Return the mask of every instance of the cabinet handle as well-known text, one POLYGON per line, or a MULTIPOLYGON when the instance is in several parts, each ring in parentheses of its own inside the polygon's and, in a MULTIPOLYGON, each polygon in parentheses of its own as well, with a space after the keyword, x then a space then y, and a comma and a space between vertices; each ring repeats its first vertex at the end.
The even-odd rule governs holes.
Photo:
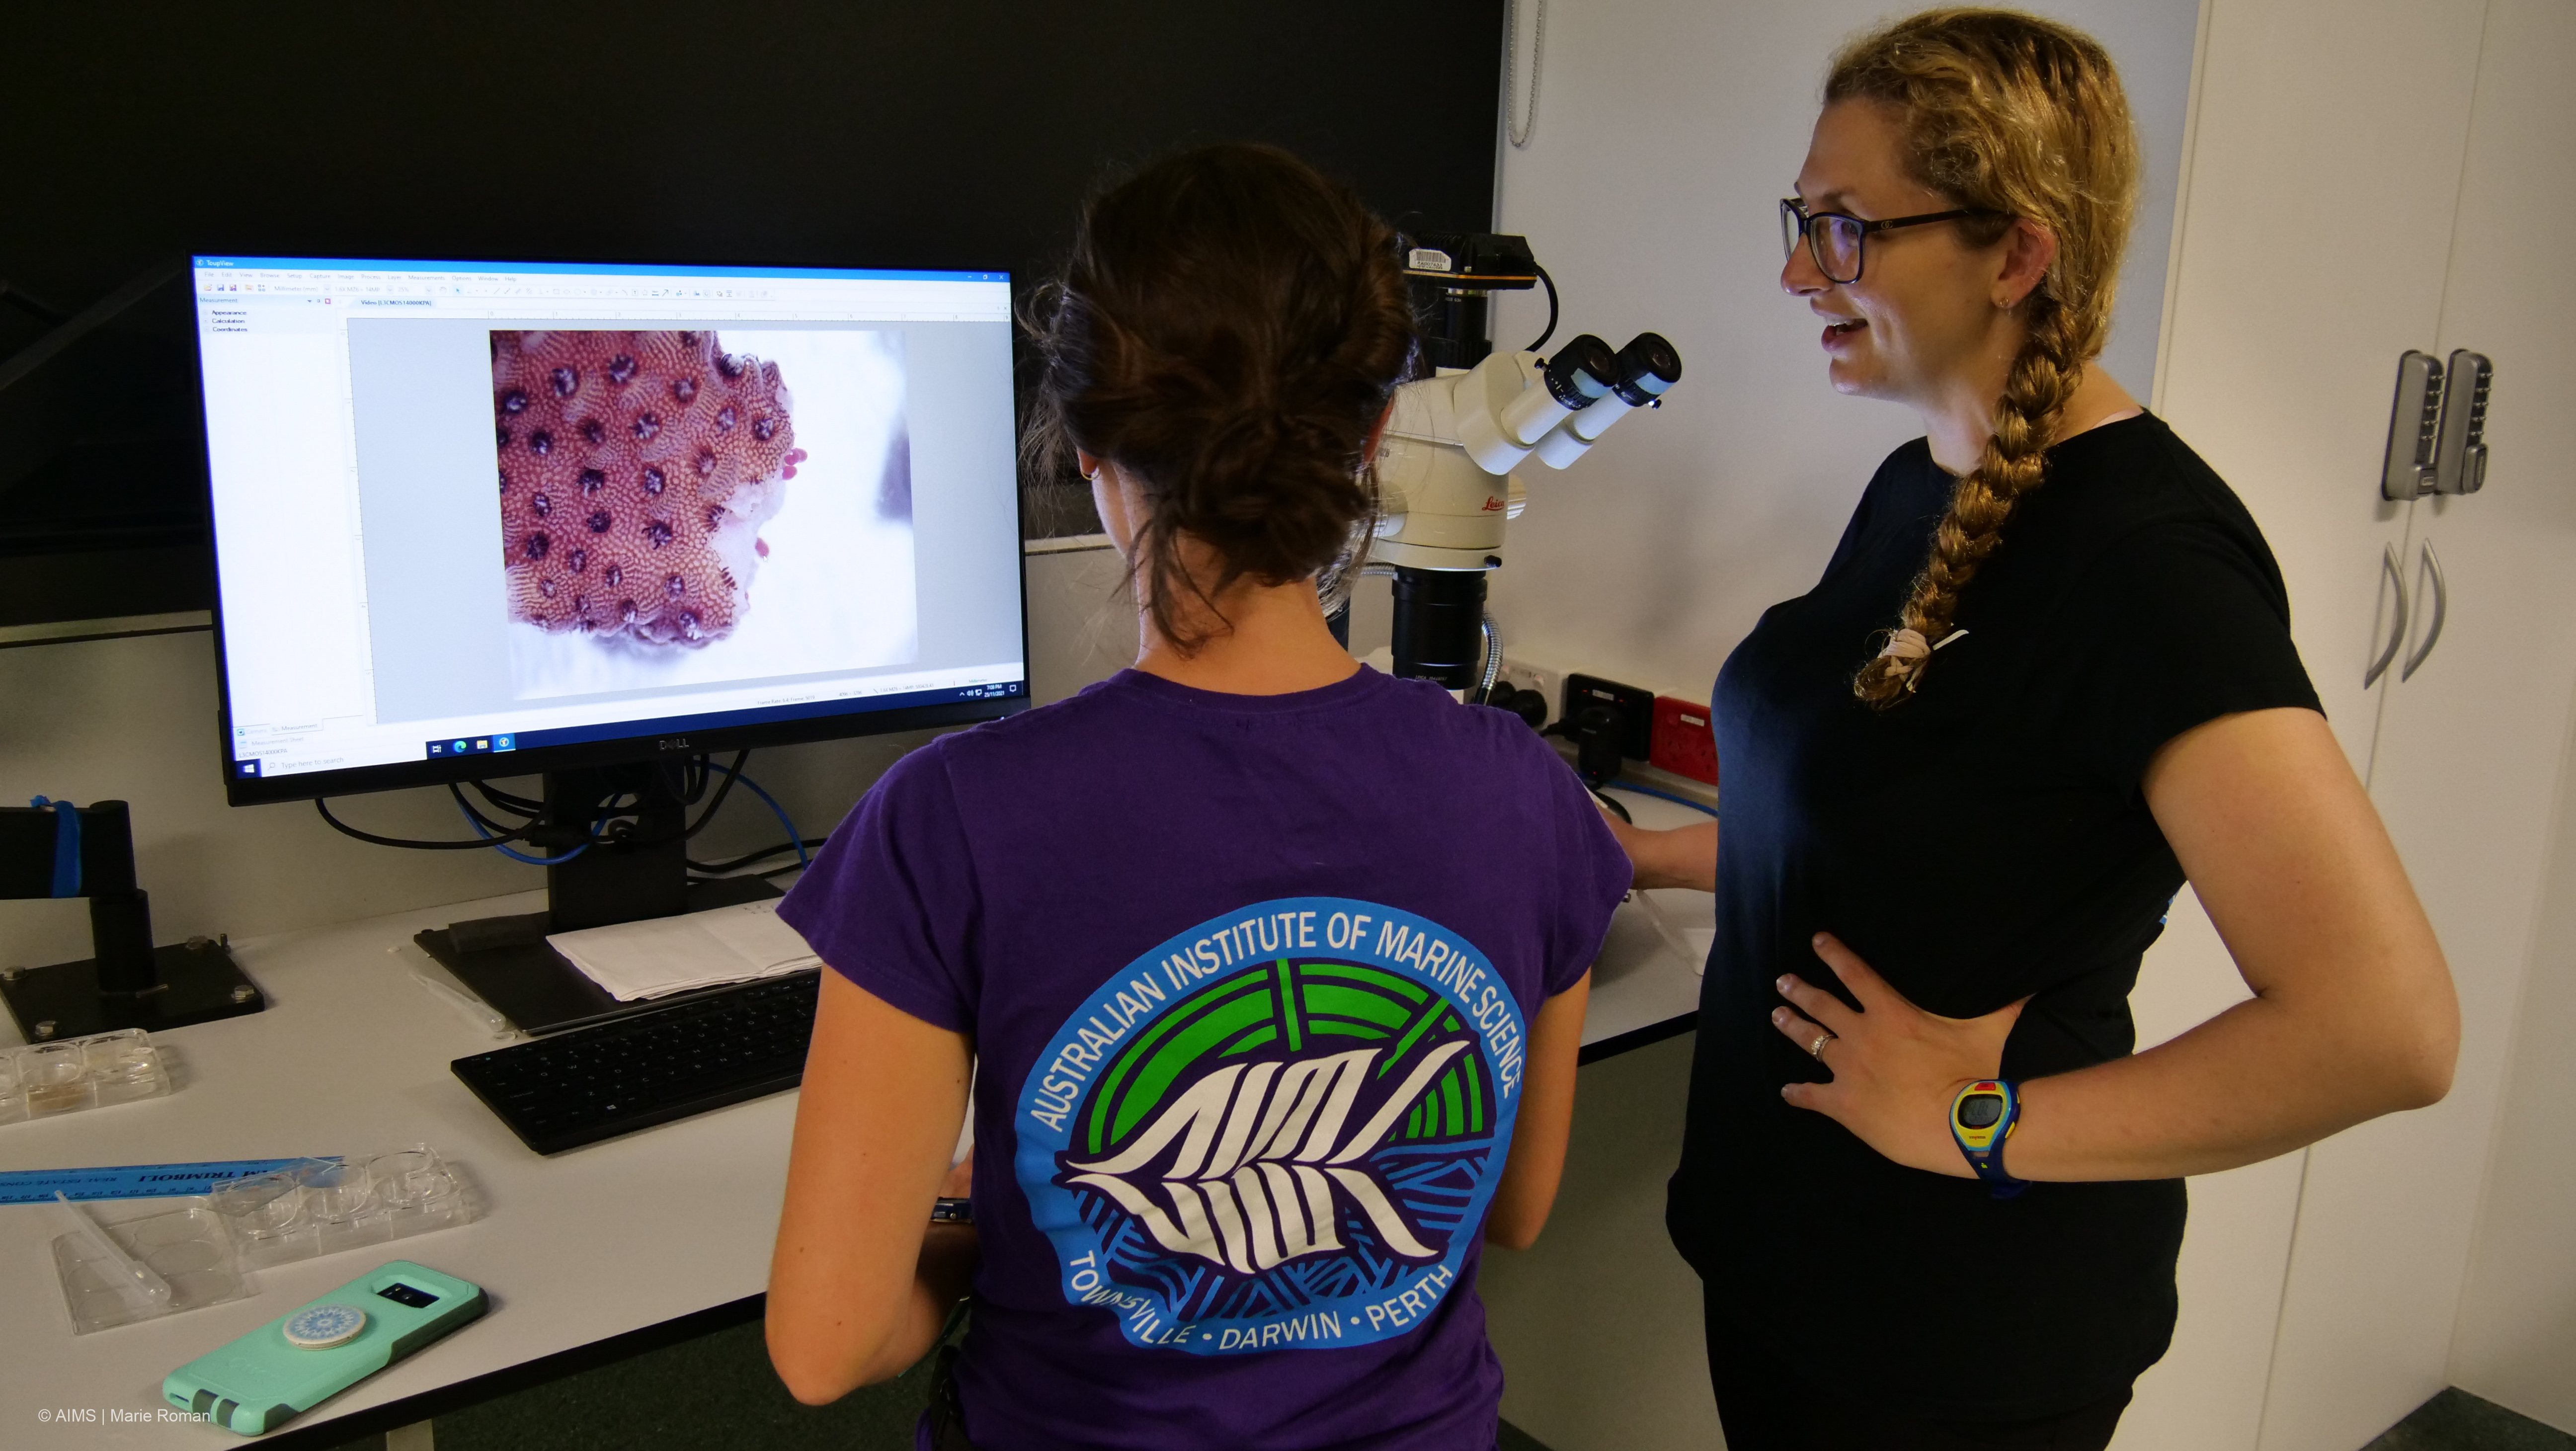
POLYGON ((2401 682, 2410 678, 2430 655, 2442 634, 2447 614, 2447 591, 2442 569, 2428 541, 2421 549, 2422 570, 2429 575, 2432 588, 2432 616, 2424 639, 2410 655, 2400 672, 2401 682))
POLYGON ((2406 586, 2393 545, 2387 545, 2383 552, 2383 572, 2394 590, 2395 608, 2389 636, 2383 648, 2366 672, 2364 682, 2366 689, 2374 685, 2394 661, 2406 635, 2407 617, 2406 586))

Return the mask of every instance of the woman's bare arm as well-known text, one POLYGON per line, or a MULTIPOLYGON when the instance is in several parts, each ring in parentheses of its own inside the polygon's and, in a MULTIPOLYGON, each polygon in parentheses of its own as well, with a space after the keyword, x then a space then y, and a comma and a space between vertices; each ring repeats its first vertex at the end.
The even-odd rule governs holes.
POLYGON ((898 1375, 929 1351, 949 1309, 965 1292, 976 1259, 972 1229, 928 1224, 966 1112, 973 1053, 966 1037, 913 1018, 827 968, 806 1067, 767 1299, 766 1334, 772 1362, 791 1394, 806 1404, 828 1404, 856 1387, 898 1375))
POLYGON ((1604 812, 1605 820, 1629 857, 1635 874, 1633 885, 1639 889, 1680 887, 1714 892, 1719 829, 1717 820, 1671 830, 1646 830, 1618 820, 1604 812))
MULTIPOLYGON (((2131 1180, 2213 1172, 2274 1157, 2381 1114, 2429 1105, 2447 1093, 2460 1039, 2457 1003, 2443 954, 2380 820, 2321 716, 2300 708, 2225 716, 2175 738, 2151 761, 2143 785, 2148 803, 2254 996, 2171 1041, 2140 1054, 2022 1085, 2023 1115, 2004 1156, 2011 1174, 2033 1180, 2131 1180)), ((1820 937, 1818 950, 1864 1004, 1856 1015, 1822 990, 1788 977, 1775 1023, 1804 1048, 1821 1028, 1836 1035, 1823 1055, 1835 1081, 1784 1088, 1790 1102, 1830 1114, 1896 1162, 1963 1177, 1970 1172, 1947 1134, 1947 1103, 1961 1085, 1996 1073, 2002 1044, 2021 1004, 1974 1021, 1938 1018, 1908 1004, 1837 941, 1820 937)))
POLYGON ((1490 1243, 1518 1250, 1534 1245, 1550 1213, 1561 1180, 1571 1125, 1582 1033, 1591 982, 1589 971, 1571 987, 1543 1004, 1531 1028, 1524 1081, 1506 1168, 1490 1208, 1483 1237, 1490 1243))

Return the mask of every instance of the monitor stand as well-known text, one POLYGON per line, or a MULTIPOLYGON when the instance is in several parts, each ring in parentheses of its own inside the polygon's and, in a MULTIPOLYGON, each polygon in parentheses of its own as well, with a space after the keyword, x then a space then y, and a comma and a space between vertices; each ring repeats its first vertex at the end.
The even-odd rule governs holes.
POLYGON ((722 988, 623 1003, 593 982, 544 941, 552 933, 713 909, 781 895, 768 881, 756 877, 692 882, 686 876, 685 805, 678 799, 666 768, 641 765, 551 773, 544 778, 544 824, 571 841, 587 835, 598 803, 617 793, 635 794, 639 804, 618 814, 633 817, 642 845, 592 846, 570 861, 548 866, 549 911, 470 920, 416 934, 415 942, 492 1008, 529 1033, 547 1033, 657 1008, 722 988))

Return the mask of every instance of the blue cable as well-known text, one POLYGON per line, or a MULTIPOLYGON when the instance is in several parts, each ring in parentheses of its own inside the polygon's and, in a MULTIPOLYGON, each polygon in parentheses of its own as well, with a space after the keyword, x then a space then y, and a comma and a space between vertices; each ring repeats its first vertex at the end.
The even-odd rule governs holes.
POLYGON ((1713 817, 1721 817, 1721 812, 1717 808, 1681 795, 1633 783, 1625 779, 1615 778, 1605 784, 1605 788, 1631 792, 1680 804, 1706 813, 1713 817))
POLYGON ((748 776, 734 770, 731 774, 736 782, 748 789, 766 803, 781 822, 797 852, 800 867, 810 866, 811 859, 800 833, 788 815, 776 800, 748 776))
POLYGON ((535 857, 518 852, 495 838, 460 800, 459 809, 477 833, 493 843, 493 849, 514 860, 531 865, 550 866, 565 863, 583 854, 589 848, 587 842, 560 856, 548 857, 535 857))

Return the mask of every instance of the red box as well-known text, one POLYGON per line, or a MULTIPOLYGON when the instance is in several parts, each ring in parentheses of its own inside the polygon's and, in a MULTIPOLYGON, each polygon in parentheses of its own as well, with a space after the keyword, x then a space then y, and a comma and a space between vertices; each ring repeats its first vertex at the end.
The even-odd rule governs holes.
POLYGON ((1668 696, 1655 697, 1649 764, 1675 774, 1714 785, 1719 783, 1719 764, 1707 705, 1668 696))

